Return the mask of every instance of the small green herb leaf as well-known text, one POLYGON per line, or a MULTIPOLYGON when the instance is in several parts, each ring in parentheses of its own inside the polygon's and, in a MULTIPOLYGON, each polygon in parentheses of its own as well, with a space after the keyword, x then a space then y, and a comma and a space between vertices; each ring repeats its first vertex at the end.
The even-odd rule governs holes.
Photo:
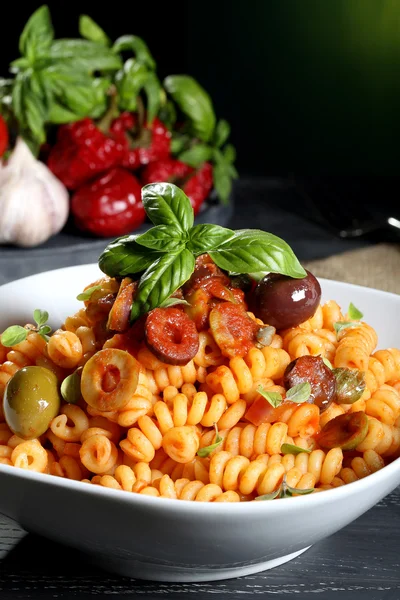
POLYGON ((115 78, 115 83, 118 94, 118 102, 119 106, 122 110, 133 111, 137 110, 137 98, 141 90, 144 86, 147 80, 149 72, 146 66, 135 59, 131 58, 125 62, 123 68, 116 73, 115 78))
POLYGON ((49 8, 44 4, 34 12, 26 23, 19 40, 19 49, 22 55, 26 56, 32 64, 38 57, 45 56, 50 47, 54 37, 54 33, 51 21, 49 8))
POLYGON ((21 326, 15 325, 16 326, 11 326, 6 329, 2 334, 0 340, 1 344, 6 347, 11 347, 18 344, 26 339, 28 334, 28 330, 21 326))
POLYGON ((193 255, 189 250, 184 249, 177 253, 170 253, 164 254, 149 267, 141 277, 135 300, 132 306, 131 318, 134 320, 142 314, 147 312, 159 306, 189 279, 194 270, 195 262, 193 255))
POLYGON ((48 325, 44 325, 40 327, 39 326, 38 333, 41 337, 47 341, 49 340, 48 334, 51 332, 51 327, 48 325))
POLYGON ((333 370, 333 366, 331 362, 330 362, 328 358, 324 357, 322 357, 322 359, 324 363, 329 369, 333 370))
POLYGON ((284 454, 291 454, 296 455, 302 453, 311 453, 311 449, 306 449, 299 447, 299 446, 287 443, 283 443, 281 447, 281 453, 284 454))
POLYGON ((358 320, 362 319, 364 315, 363 314, 353 303, 350 303, 348 310, 348 315, 350 319, 354 320, 358 320))
POLYGON ((166 252, 177 251, 185 240, 185 237, 181 229, 172 226, 162 225, 158 225, 151 228, 143 234, 139 235, 136 239, 136 243, 147 248, 161 252, 166 252))
POLYGON ((309 382, 304 382, 298 384, 287 390, 286 395, 286 399, 296 403, 302 403, 306 402, 309 398, 311 393, 311 386, 309 382))
POLYGON ((215 128, 214 134, 213 139, 214 137, 214 143, 219 149, 225 143, 228 138, 230 134, 230 125, 226 120, 222 119, 218 121, 218 122, 215 128))
POLYGON ((143 87, 147 98, 147 122, 151 123, 157 115, 160 109, 161 105, 161 100, 163 92, 160 81, 155 73, 152 70, 148 75, 143 87))
POLYGON ((282 239, 272 234, 258 230, 237 230, 234 236, 214 251, 210 251, 210 255, 218 266, 224 270, 244 273, 265 272, 263 273, 273 272, 280 273, 295 278, 303 278, 307 275, 289 245, 282 239))
POLYGON ((194 216, 190 201, 186 195, 181 189, 174 185, 169 183, 156 183, 145 185, 142 189, 142 199, 145 210, 150 220, 156 225, 163 225, 172 226, 179 229, 184 232, 189 230, 193 226, 194 216))
POLYGON ((294 495, 305 495, 313 493, 315 490, 315 488, 302 489, 300 488, 294 488, 285 483, 284 490, 284 495, 281 497, 290 497, 294 495))
POLYGON ((190 306, 189 302, 181 298, 173 297, 169 297, 171 298, 168 298, 163 302, 160 305, 161 308, 168 308, 173 306, 180 305, 190 306))
POLYGON ((280 497, 281 491, 281 485, 279 488, 271 493, 262 495, 255 498, 256 501, 272 500, 277 498, 280 497))
POLYGON ((204 162, 209 161, 212 156, 213 151, 211 147, 205 144, 197 144, 182 152, 178 157, 180 161, 185 163, 194 168, 201 166, 204 162))
POLYGON ((33 313, 34 321, 35 319, 36 324, 40 327, 43 325, 48 321, 49 317, 49 313, 40 309, 35 309, 33 313))
POLYGON ((164 87, 184 114, 191 120, 191 128, 194 135, 204 142, 209 142, 213 134, 215 126, 216 118, 210 97, 207 93, 192 77, 184 75, 173 75, 167 77, 164 81, 164 87))
POLYGON ((200 224, 194 226, 189 233, 189 241, 187 246, 196 256, 218 248, 223 243, 234 237, 234 231, 217 225, 205 224, 200 224))
POLYGON ((78 301, 85 301, 89 300, 94 292, 101 289, 101 285, 96 285, 88 288, 78 295, 77 298, 78 301))
POLYGON ((220 446, 223 441, 223 439, 219 434, 217 425, 216 423, 214 424, 215 428, 216 437, 214 443, 208 446, 202 448, 198 450, 197 455, 201 457, 201 458, 205 458, 209 456, 214 450, 220 446))
POLYGON ((337 335, 344 329, 352 327, 357 327, 360 325, 356 322, 352 321, 343 321, 341 322, 335 322, 334 325, 334 329, 337 335))
POLYGON ((77 404, 81 397, 81 376, 82 368, 78 368, 75 372, 65 378, 61 384, 61 394, 64 400, 69 403, 73 404, 77 404))
POLYGON ((136 59, 143 64, 147 66, 152 70, 156 69, 156 64, 153 58, 147 45, 140 37, 132 35, 124 35, 116 40, 113 46, 113 50, 115 54, 126 51, 132 51, 135 55, 136 59))
POLYGON ((79 19, 79 31, 82 37, 83 37, 94 42, 97 42, 106 46, 110 46, 111 42, 109 38, 102 28, 88 15, 81 15, 79 19))
POLYGON ((279 393, 275 392, 268 392, 268 391, 264 389, 262 385, 257 386, 257 392, 262 396, 275 408, 277 408, 282 402, 282 397, 279 393))

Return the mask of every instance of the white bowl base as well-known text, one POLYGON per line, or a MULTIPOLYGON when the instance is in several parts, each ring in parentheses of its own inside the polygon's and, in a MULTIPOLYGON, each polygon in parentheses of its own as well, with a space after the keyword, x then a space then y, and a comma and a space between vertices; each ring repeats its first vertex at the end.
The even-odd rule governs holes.
POLYGON ((195 583, 216 581, 235 578, 253 574, 272 569, 292 560, 299 556, 312 546, 309 546, 300 550, 290 554, 270 560, 242 567, 238 567, 211 569, 196 567, 191 568, 185 567, 156 565, 139 561, 133 561, 121 559, 121 557, 114 559, 110 556, 105 557, 97 555, 83 553, 88 561, 96 566, 107 571, 126 577, 151 581, 178 583, 195 583))

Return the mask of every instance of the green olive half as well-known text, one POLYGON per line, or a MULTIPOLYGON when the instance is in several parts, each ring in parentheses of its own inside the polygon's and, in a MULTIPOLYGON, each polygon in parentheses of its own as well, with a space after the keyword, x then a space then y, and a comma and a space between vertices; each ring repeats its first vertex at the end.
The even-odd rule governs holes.
POLYGON ((329 421, 323 428, 317 437, 318 444, 324 449, 339 448, 345 451, 354 450, 365 438, 368 432, 368 417, 363 411, 358 412, 342 414, 329 421))
POLYGON ((51 421, 59 412, 61 402, 57 377, 52 371, 43 367, 35 366, 27 366, 17 371, 8 382, 5 390, 3 403, 6 422, 12 431, 22 438, 27 440, 36 438, 46 432, 51 421))

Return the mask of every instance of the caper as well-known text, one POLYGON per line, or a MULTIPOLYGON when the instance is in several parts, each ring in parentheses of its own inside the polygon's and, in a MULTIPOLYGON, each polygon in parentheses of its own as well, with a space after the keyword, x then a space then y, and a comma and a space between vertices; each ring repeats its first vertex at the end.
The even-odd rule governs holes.
POLYGON ((361 398, 366 386, 364 374, 363 372, 346 368, 335 368, 333 372, 336 378, 336 402, 339 404, 352 404, 361 398))
POLYGON ((3 403, 5 419, 12 432, 26 440, 36 438, 46 432, 52 419, 59 413, 60 405, 60 396, 57 376, 51 371, 43 367, 35 366, 27 366, 17 371, 8 382, 5 389, 3 403))

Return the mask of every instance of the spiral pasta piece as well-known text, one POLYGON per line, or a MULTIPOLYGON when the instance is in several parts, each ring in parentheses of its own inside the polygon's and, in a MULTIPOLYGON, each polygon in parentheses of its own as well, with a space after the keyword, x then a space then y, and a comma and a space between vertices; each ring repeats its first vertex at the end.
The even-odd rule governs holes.
MULTIPOLYGON (((241 455, 249 459, 253 459, 260 455, 267 454, 272 455, 281 453, 281 445, 287 441, 288 424, 277 422, 272 425, 269 423, 264 423, 257 427, 251 424, 242 423, 228 430, 220 430, 219 434, 223 439, 222 444, 213 452, 220 452, 224 450, 228 452, 233 456, 241 455)), ((202 435, 200 447, 206 447, 215 442, 214 438, 215 434, 211 431, 202 435)))
POLYGON ((364 440, 357 446, 356 451, 363 452, 367 450, 375 450, 380 455, 384 457, 389 456, 397 456, 400 449, 400 430, 398 427, 381 422, 374 417, 368 417, 368 431, 364 440))
POLYGON ((363 452, 363 457, 355 457, 352 459, 349 467, 343 467, 340 472, 339 476, 346 484, 363 478, 383 468, 385 465, 383 458, 374 450, 370 449, 363 452))
POLYGON ((349 327, 341 330, 338 336, 339 342, 334 359, 334 366, 337 368, 342 367, 367 371, 369 362, 369 358, 377 344, 377 335, 374 329, 369 325, 365 323, 355 321, 354 327, 349 327))
POLYGON ((127 438, 122 440, 119 444, 123 452, 136 461, 148 463, 155 457, 155 451, 161 447, 163 440, 162 434, 155 421, 146 415, 139 417, 136 427, 131 427, 127 433, 127 438))
POLYGON ((377 418, 380 421, 388 425, 394 425, 400 414, 400 396, 396 389, 384 383, 377 391, 373 393, 370 399, 366 400, 365 405, 365 411, 367 415, 377 418))

